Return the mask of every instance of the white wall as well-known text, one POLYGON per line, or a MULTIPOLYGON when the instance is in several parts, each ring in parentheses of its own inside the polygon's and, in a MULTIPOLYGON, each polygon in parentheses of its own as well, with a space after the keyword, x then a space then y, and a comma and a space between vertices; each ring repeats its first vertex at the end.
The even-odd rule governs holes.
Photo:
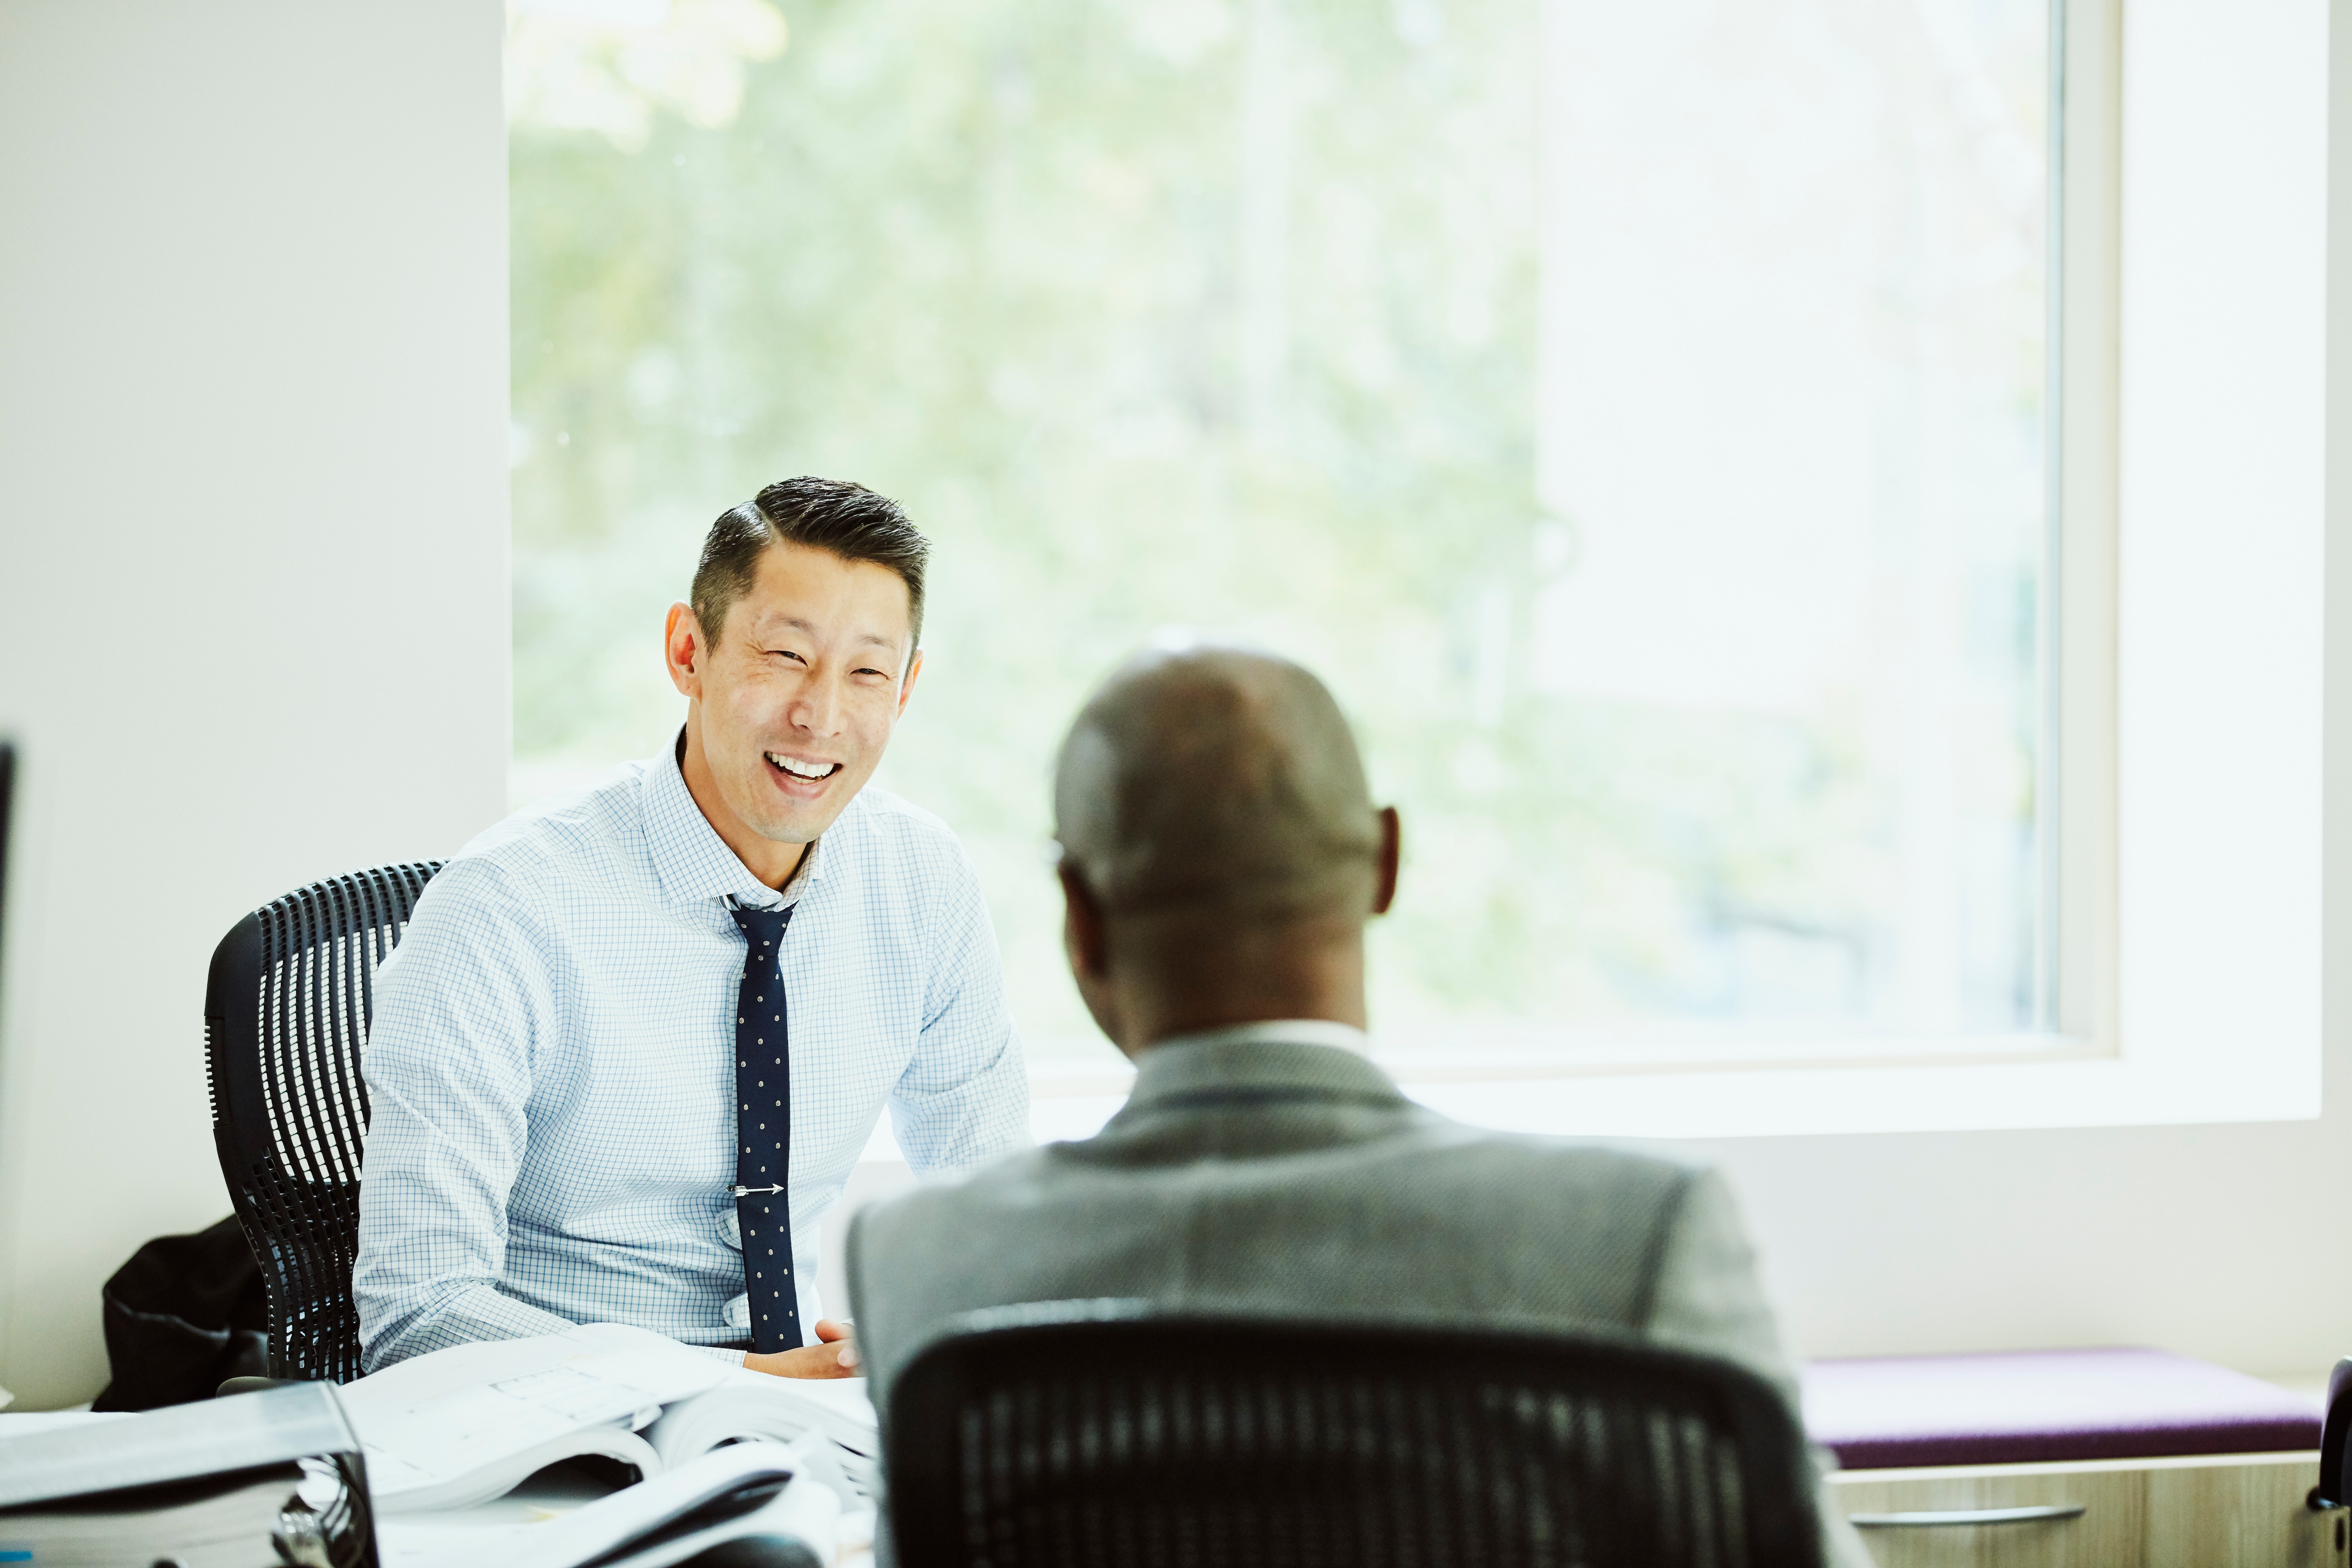
POLYGON ((314 876, 450 851, 502 810, 508 741, 505 165, 499 0, 0 0, 0 727, 21 745, 22 811, 0 986, 0 1380, 29 1408, 89 1398, 106 1375, 96 1303, 100 1281, 145 1237, 208 1224, 229 1211, 210 1142, 200 1015, 210 948, 241 913, 314 876))

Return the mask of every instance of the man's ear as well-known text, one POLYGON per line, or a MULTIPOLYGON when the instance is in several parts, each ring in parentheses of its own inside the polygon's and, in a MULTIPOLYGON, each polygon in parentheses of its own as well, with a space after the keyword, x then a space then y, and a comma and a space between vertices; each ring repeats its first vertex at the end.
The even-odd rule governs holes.
POLYGON ((1108 1040, 1131 1058, 1139 1045, 1129 1039, 1118 991, 1110 973, 1109 934, 1103 906, 1072 859, 1066 855, 1056 870, 1066 898, 1065 946, 1076 987, 1087 1010, 1108 1040))
POLYGON ((709 651, 695 613, 688 604, 677 601, 668 609, 665 629, 665 655, 667 667, 673 684, 681 695, 698 700, 703 669, 709 651))
POLYGON ((1066 899, 1065 941, 1071 969, 1082 980, 1098 980, 1106 975, 1108 967, 1108 936, 1101 905, 1074 862, 1065 856, 1056 871, 1066 899))
POLYGON ((897 704, 898 712, 902 716, 923 665, 923 652, 919 648, 912 653, 901 684, 900 693, 897 704))
POLYGON ((1391 906, 1396 894, 1401 864, 1401 819, 1396 807, 1385 807, 1377 813, 1381 839, 1376 853, 1376 875, 1375 893, 1371 913, 1375 915, 1385 915, 1391 906))

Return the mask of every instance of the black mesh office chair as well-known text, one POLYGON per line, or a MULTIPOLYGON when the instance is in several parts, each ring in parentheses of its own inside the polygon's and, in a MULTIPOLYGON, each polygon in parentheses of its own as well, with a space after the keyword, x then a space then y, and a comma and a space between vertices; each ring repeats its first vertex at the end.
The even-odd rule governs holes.
POLYGON ((1559 1336, 1154 1316, 1122 1303, 1050 1303, 972 1316, 913 1358, 892 1391, 885 1438, 891 1524, 904 1568, 1820 1568, 1819 1527, 1803 1438, 1791 1412, 1763 1379, 1728 1362, 1633 1343, 1559 1336))
POLYGON ((350 1287, 357 1238, 359 1179, 369 1108, 359 1061, 371 1019, 374 971, 404 934, 414 904, 441 862, 418 862, 336 877, 300 888, 245 916, 220 943, 212 960, 205 1003, 207 1068, 216 1147, 238 1217, 261 1266, 269 1308, 268 1371, 273 1378, 348 1381, 360 1375, 358 1319, 350 1287))

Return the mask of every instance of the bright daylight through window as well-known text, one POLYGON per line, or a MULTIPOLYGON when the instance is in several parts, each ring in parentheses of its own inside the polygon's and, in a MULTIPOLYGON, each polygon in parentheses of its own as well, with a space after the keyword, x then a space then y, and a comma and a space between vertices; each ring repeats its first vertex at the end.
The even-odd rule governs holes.
POLYGON ((924 680, 878 782, 944 816, 973 853, 994 911, 1017 1017, 1040 1070, 1108 1060, 1063 974, 1045 786, 1053 744, 1090 683, 1150 636, 1241 637, 1300 657, 1329 680, 1365 736, 1377 789, 1404 811, 1408 880, 1373 940, 1373 1019, 1387 1049, 1513 1063, 1914 1050, 2049 1027, 2052 528, 2045 473, 2052 28, 2041 0, 516 0, 509 41, 513 228, 516 794, 529 799, 663 745, 678 717, 657 637, 711 517, 770 480, 803 472, 856 479, 902 500, 938 544, 924 680))

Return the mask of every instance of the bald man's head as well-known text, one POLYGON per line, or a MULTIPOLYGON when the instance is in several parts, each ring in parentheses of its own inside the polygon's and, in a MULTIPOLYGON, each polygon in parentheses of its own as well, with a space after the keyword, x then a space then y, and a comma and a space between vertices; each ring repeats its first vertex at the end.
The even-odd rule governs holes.
POLYGON ((1109 916, 1203 915, 1244 925, 1338 916, 1361 919, 1372 912, 1382 835, 1354 738, 1332 695, 1314 675, 1294 663, 1234 648, 1140 655, 1112 675, 1082 710, 1060 752, 1054 791, 1058 836, 1066 858, 1109 916))

